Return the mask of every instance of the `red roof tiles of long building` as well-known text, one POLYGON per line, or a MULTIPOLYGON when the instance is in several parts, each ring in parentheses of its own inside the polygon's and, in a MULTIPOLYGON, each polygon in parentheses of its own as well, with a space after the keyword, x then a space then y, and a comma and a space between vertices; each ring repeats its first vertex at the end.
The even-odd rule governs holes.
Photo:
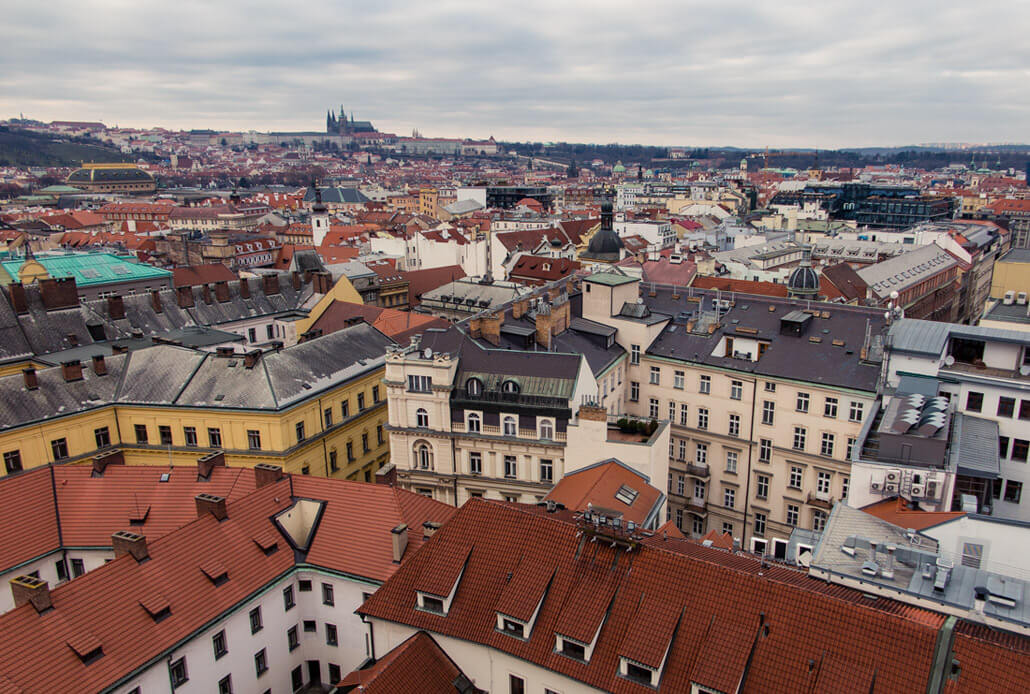
POLYGON ((369 668, 352 672, 337 685, 343 688, 356 687, 352 691, 358 694, 395 694, 399 692, 409 692, 423 694, 456 694, 455 681, 462 672, 426 632, 417 632, 392 650, 369 668))

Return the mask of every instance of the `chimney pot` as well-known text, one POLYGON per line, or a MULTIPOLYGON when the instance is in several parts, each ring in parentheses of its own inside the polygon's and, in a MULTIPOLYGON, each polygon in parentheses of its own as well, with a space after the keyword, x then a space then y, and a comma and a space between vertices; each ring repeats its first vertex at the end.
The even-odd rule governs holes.
POLYGON ((26 390, 34 390, 38 388, 38 376, 34 367, 28 367, 23 369, 24 386, 26 390))
POLYGON ((283 478, 282 467, 266 463, 260 463, 254 466, 255 482, 257 489, 277 482, 283 478))
POLYGON ((151 301, 153 309, 156 313, 163 313, 163 306, 161 296, 159 290, 151 290, 151 301))
POLYGON ((70 382, 82 380, 83 376, 83 372, 81 362, 77 360, 62 363, 62 374, 65 381, 70 382))
POLYGON ((196 496, 195 500, 198 517, 202 517, 209 512, 219 521, 224 520, 227 516, 226 500, 225 497, 203 493, 196 496))
POLYGON ((146 538, 141 535, 127 531, 117 531, 112 534, 112 547, 116 558, 129 554, 139 563, 149 558, 148 548, 146 538))
POLYGON ((106 361, 104 355, 94 355, 92 358, 92 364, 94 372, 97 376, 102 376, 108 373, 106 365, 106 361))
POLYGON ((191 286, 182 286, 177 288, 177 303, 180 308, 189 308, 194 306, 194 295, 191 286))
POLYGON ((30 602, 39 614, 53 607, 48 582, 31 576, 21 575, 10 580, 15 607, 20 607, 30 602))
POLYGON ((244 355, 244 366, 248 369, 252 369, 258 362, 260 358, 261 354, 261 350, 251 350, 244 355))
POLYGON ((408 542, 408 527, 405 523, 397 526, 391 530, 393 562, 400 563, 406 549, 408 542))
POLYGON ((250 287, 249 280, 245 278, 241 278, 239 282, 239 291, 241 298, 248 299, 251 297, 250 287))
POLYGON ((108 296, 108 309, 109 317, 113 320, 125 319, 125 311, 123 297, 120 295, 108 296))
POLYGON ((19 282, 8 285, 8 291, 12 307, 16 314, 20 315, 28 313, 28 305, 25 287, 19 282))
POLYGON ((219 466, 224 467, 226 466, 224 451, 220 450, 208 454, 198 459, 197 463, 198 467, 198 476, 206 480, 209 478, 214 468, 219 466))
POLYGON ((235 352, 234 348, 230 346, 218 346, 216 349, 216 355, 223 357, 231 357, 235 352))
POLYGON ((230 299, 229 287, 227 281, 220 281, 215 284, 215 294, 216 300, 220 303, 228 302, 230 299))
POLYGON ((128 347, 122 344, 114 343, 116 344, 112 344, 112 354, 117 355, 124 354, 128 352, 128 347))

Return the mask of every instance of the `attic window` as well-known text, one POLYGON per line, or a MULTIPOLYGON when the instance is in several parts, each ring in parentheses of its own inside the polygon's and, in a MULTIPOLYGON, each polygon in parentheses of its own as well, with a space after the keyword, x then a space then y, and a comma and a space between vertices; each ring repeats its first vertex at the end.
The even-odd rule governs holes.
POLYGON ((560 635, 556 635, 556 651, 568 657, 581 661, 586 662, 587 660, 586 654, 587 646, 579 642, 560 635))
POLYGON ((228 581, 228 569, 218 560, 213 558, 200 565, 200 569, 215 586, 220 586, 228 581))
POLYGON ((497 612, 497 629, 502 632, 511 636, 521 639, 526 638, 526 624, 522 621, 497 612))
POLYGON ((638 491, 626 485, 622 485, 615 495, 616 499, 628 505, 632 505, 638 495, 638 491))
POLYGON ((424 611, 440 615, 446 615, 443 598, 419 592, 418 595, 418 608, 424 611))
POLYGON ((145 609, 155 622, 159 622, 168 617, 171 613, 170 603, 165 597, 159 594, 155 594, 144 598, 140 601, 140 605, 145 609))
POLYGON ((143 525, 146 521, 151 507, 148 503, 143 505, 138 505, 129 511, 129 521, 131 525, 143 525))
POLYGON ((278 550, 278 543, 277 538, 274 532, 270 531, 253 538, 254 541, 266 556, 270 555, 278 550))
POLYGON ((518 394, 520 390, 519 385, 515 382, 511 380, 505 380, 502 385, 502 392, 508 394, 518 394))
POLYGON ((102 645, 98 639, 90 633, 84 632, 73 636, 65 643, 76 653, 84 665, 89 665, 103 656, 102 645))
POLYGON ((658 673, 657 669, 633 661, 625 657, 620 657, 620 674, 624 677, 632 681, 648 686, 655 687, 658 673))
POLYGON ((170 478, 170 473, 161 473, 159 480, 161 483, 165 483, 169 482, 170 478))
POLYGON ((466 382, 466 388, 468 396, 479 396, 482 392, 482 382, 477 378, 469 378, 466 382))

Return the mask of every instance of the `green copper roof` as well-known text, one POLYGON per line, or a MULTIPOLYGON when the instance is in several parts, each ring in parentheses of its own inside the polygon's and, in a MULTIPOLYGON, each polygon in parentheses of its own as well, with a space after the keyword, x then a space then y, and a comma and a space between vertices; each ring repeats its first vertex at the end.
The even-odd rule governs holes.
MULTIPOLYGON (((78 287, 91 286, 141 280, 167 280, 173 275, 170 271, 139 263, 132 258, 118 256, 110 253, 78 253, 80 254, 37 255, 35 259, 45 267, 51 278, 74 277, 78 287)), ((18 271, 24 262, 24 258, 17 258, 0 262, 4 269, 14 281, 19 281, 18 271)))
POLYGON ((585 278, 585 280, 591 282, 608 286, 617 286, 637 281, 637 279, 623 275, 610 272, 597 272, 585 278))

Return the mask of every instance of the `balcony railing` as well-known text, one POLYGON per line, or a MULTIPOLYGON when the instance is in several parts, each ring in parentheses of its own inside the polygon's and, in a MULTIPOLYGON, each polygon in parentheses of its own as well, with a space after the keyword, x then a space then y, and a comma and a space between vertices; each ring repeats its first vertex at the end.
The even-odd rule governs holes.
POLYGON ((809 493, 807 497, 807 504, 828 510, 832 508, 834 501, 832 497, 827 494, 815 493, 809 493))
POLYGON ((710 475, 710 467, 706 464, 696 464, 688 463, 686 466, 687 473, 690 475, 703 478, 708 478, 710 475))
POLYGON ((505 433, 502 426, 481 424, 478 432, 470 432, 465 422, 451 422, 451 431, 458 433, 477 433, 490 436, 507 436, 513 438, 546 442, 565 442, 567 439, 567 432, 555 431, 551 438, 541 438, 538 434, 537 430, 528 428, 519 428, 515 434, 505 433))
POLYGON ((687 497, 687 505, 690 510, 698 512, 707 512, 707 501, 704 499, 699 499, 693 496, 687 497))

